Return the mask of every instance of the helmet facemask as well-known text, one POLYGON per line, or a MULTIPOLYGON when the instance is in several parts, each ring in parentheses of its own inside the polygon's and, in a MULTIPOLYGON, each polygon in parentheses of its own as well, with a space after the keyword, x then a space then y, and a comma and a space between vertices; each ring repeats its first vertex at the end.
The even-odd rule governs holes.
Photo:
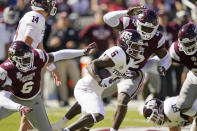
POLYGON ((184 51, 185 54, 188 55, 194 55, 196 53, 197 49, 197 37, 196 37, 192 39, 186 38, 185 38, 181 40, 179 38, 179 45, 181 50, 184 51))
POLYGON ((52 17, 53 16, 56 14, 57 10, 56 6, 55 8, 56 2, 56 0, 47 0, 47 3, 51 2, 51 3, 50 7, 51 5, 49 13, 52 17))
POLYGON ((17 44, 17 40, 13 45, 11 45, 8 51, 8 56, 9 58, 13 63, 20 71, 25 72, 32 70, 34 62, 34 55, 32 51, 26 46, 27 48, 25 49, 19 48, 23 46, 17 47, 16 48, 17 44), (18 48, 20 49, 15 49, 18 48))
POLYGON ((147 23, 143 23, 138 20, 137 21, 137 30, 140 34, 143 40, 150 40, 155 34, 157 30, 159 25, 156 25, 156 26, 151 23, 145 22, 147 23))
POLYGON ((149 118, 148 116, 147 119, 148 121, 152 121, 154 124, 159 125, 159 126, 164 124, 164 114, 158 113, 160 112, 156 109, 152 109, 152 112, 149 118))
POLYGON ((165 116, 164 115, 164 109, 163 102, 161 100, 155 99, 153 99, 149 101, 144 105, 143 113, 147 120, 150 121, 159 126, 163 125, 164 123, 165 116))
POLYGON ((54 16, 56 14, 57 10, 56 6, 55 8, 56 2, 56 0, 39 0, 41 1, 37 0, 31 0, 31 5, 33 6, 31 6, 33 10, 40 10, 45 11, 52 16, 54 16))
POLYGON ((12 59, 16 64, 16 66, 20 71, 25 72, 29 71, 33 68, 34 58, 33 53, 31 52, 28 52, 24 53, 24 56, 13 56, 12 59))
POLYGON ((143 43, 144 42, 140 39, 139 39, 136 41, 131 41, 132 33, 127 31, 123 31, 121 35, 120 34, 120 39, 125 43, 127 47, 125 51, 130 57, 134 58, 139 59, 143 56, 144 48, 142 47, 143 43))

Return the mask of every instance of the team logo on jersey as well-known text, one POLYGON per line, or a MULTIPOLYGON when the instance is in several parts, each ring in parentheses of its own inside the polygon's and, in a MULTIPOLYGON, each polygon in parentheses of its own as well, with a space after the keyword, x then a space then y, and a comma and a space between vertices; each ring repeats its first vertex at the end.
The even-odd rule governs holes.
POLYGON ((194 62, 197 61, 197 57, 193 56, 192 58, 191 56, 191 60, 194 62))
POLYGON ((5 66, 7 66, 11 65, 11 62, 8 62, 4 63, 5 66))
POLYGON ((28 81, 33 80, 34 75, 35 77, 35 72, 30 74, 29 74, 25 76, 19 78, 20 81, 24 83, 24 82, 28 81))
POLYGON ((23 76, 21 72, 17 72, 16 74, 16 78, 19 79, 23 76))

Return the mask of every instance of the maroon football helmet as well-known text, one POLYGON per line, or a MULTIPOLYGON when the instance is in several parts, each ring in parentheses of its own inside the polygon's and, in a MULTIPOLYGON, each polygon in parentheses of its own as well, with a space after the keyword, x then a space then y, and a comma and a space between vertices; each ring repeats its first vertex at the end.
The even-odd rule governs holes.
POLYGON ((138 15, 137 22, 137 30, 140 34, 143 40, 150 40, 155 34, 159 25, 158 22, 158 17, 156 13, 157 12, 152 11, 154 10, 147 9, 145 10, 140 14, 138 15))
POLYGON ((145 48, 142 48, 143 43, 140 35, 136 30, 130 29, 125 29, 127 30, 122 30, 124 31, 120 32, 118 42, 120 46, 121 46, 130 57, 139 58, 143 55, 144 49, 145 48))
POLYGON ((34 60, 34 56, 32 50, 32 48, 27 44, 22 41, 16 41, 12 43, 8 50, 8 57, 15 65, 20 71, 25 72, 30 71, 32 69, 34 60))
POLYGON ((163 125, 164 123, 164 110, 163 101, 162 101, 158 99, 154 98, 150 100, 145 103, 143 110, 143 114, 145 118, 149 121, 151 121, 157 125, 163 125))
POLYGON ((35 10, 43 10, 47 12, 49 14, 53 16, 56 14, 57 10, 56 6, 55 8, 56 2, 56 0, 31 0, 32 9, 35 10))
POLYGON ((179 45, 181 50, 183 50, 186 55, 192 55, 196 53, 197 49, 197 27, 194 23, 190 22, 191 23, 188 23, 182 26, 183 27, 179 30, 178 37, 179 45))

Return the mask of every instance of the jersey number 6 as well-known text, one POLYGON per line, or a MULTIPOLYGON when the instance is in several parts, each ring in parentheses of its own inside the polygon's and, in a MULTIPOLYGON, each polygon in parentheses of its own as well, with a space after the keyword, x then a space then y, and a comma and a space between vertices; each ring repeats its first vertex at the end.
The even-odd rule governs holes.
POLYGON ((24 84, 22 90, 20 91, 24 94, 30 93, 32 91, 34 82, 32 81, 28 81, 30 82, 27 82, 24 84))

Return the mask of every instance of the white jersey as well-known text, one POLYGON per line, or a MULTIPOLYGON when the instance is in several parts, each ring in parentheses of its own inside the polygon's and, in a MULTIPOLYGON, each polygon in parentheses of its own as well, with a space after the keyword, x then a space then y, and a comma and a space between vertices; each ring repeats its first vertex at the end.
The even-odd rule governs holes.
POLYGON ((24 41, 25 36, 28 36, 32 38, 33 40, 32 46, 33 48, 37 48, 38 44, 42 42, 44 34, 45 28, 45 20, 44 16, 43 16, 39 13, 35 11, 31 11, 27 13, 22 17, 22 19, 20 21, 15 35, 13 41, 19 40, 24 41))
MULTIPOLYGON (((118 47, 119 46, 115 46, 105 51, 99 58, 100 59, 106 55, 113 61, 115 65, 114 67, 106 68, 111 74, 112 76, 112 78, 120 77, 125 76, 125 72, 128 70, 129 64, 129 63, 133 61, 130 61, 127 65, 126 60, 126 55, 122 48, 118 47)), ((95 79, 93 78, 92 77, 88 72, 87 75, 79 81, 83 83, 83 85, 87 85, 89 86, 77 87, 78 88, 93 88, 95 92, 99 95, 101 95, 102 92, 104 88, 100 87, 95 79)))
MULTIPOLYGON (((189 124, 190 124, 188 120, 188 116, 180 114, 180 111, 176 104, 177 102, 178 96, 174 97, 171 97, 165 100, 164 103, 164 114, 168 117, 169 121, 166 123, 168 127, 184 126, 188 125, 189 124)), ((196 102, 197 102, 196 100, 194 103, 195 104, 197 104, 196 102)))

